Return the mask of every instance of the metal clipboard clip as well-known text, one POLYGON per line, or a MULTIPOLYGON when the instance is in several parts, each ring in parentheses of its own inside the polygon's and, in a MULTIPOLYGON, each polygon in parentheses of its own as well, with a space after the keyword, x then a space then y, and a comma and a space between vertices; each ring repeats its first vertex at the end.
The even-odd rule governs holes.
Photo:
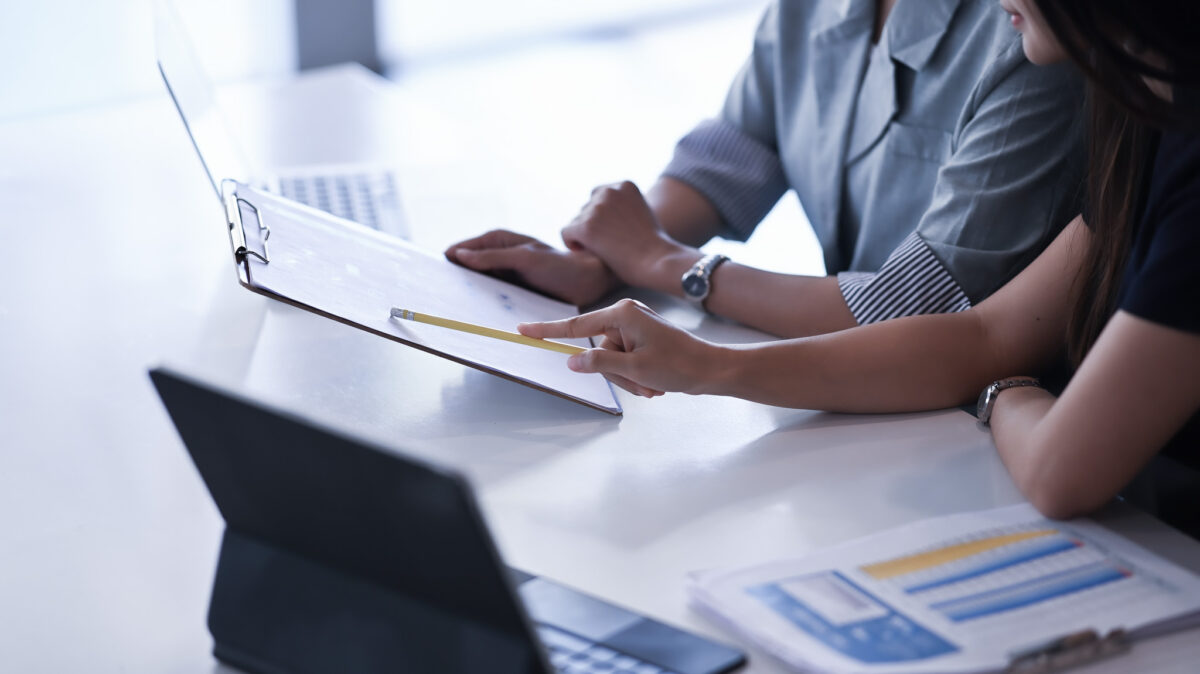
POLYGON ((1115 629, 1102 637, 1094 630, 1088 629, 1040 643, 1029 648, 1013 652, 1010 656, 1010 664, 1006 671, 1010 674, 1041 674, 1063 670, 1125 652, 1130 648, 1124 629, 1115 629))
POLYGON ((251 256, 264 264, 270 264, 269 251, 267 245, 271 232, 270 228, 265 223, 261 213, 253 204, 237 195, 238 182, 226 179, 222 183, 222 190, 231 244, 235 258, 238 263, 248 262, 251 256), (253 212, 261 238, 262 253, 251 249, 247 245, 242 214, 242 205, 253 212))

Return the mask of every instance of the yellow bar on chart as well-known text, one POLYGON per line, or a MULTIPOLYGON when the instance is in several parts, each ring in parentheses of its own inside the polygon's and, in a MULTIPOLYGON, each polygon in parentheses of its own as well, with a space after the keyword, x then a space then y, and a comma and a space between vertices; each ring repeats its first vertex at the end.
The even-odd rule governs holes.
POLYGON ((966 542, 916 554, 885 561, 861 567, 863 572, 877 579, 886 579, 942 565, 993 549, 1014 543, 1056 534, 1058 531, 1051 529, 1014 533, 966 542))

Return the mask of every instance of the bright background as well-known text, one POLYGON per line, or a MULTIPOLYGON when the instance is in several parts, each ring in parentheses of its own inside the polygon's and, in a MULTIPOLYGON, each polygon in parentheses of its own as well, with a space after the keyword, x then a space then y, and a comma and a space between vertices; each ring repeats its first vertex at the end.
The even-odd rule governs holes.
MULTIPOLYGON (((729 82, 746 57, 766 0, 541 0, 486 1, 376 0, 376 42, 383 69, 405 97, 435 105, 481 158, 477 168, 456 166, 466 187, 493 177, 497 168, 522 172, 536 183, 548 172, 546 202, 527 226, 497 218, 500 223, 547 238, 573 214, 594 184, 630 178, 647 188, 669 158, 675 141, 701 120, 716 115, 729 82)), ((59 0, 45 3, 7 2, 0 6, 0 122, 166 96, 155 68, 151 0, 59 0)), ((274 81, 297 73, 296 10, 292 0, 174 0, 210 76, 219 83, 274 81)), ((757 232, 750 247, 719 241, 709 245, 743 261, 781 271, 821 273, 823 268, 817 243, 793 197, 788 196, 757 232)), ((480 200, 481 210, 503 208, 495 197, 480 200)), ((422 189, 421 175, 402 189, 422 189)), ((445 176, 428 176, 430 183, 446 184, 445 176)))

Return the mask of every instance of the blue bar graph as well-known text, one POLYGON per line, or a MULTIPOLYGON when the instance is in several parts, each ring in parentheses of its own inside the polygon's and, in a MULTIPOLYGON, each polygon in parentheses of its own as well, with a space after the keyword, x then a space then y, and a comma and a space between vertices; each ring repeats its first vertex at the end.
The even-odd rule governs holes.
POLYGON ((940 611, 955 622, 962 622, 1019 608, 1123 579, 1131 575, 1129 571, 1118 567, 1107 561, 1101 561, 981 593, 933 604, 931 608, 940 611))

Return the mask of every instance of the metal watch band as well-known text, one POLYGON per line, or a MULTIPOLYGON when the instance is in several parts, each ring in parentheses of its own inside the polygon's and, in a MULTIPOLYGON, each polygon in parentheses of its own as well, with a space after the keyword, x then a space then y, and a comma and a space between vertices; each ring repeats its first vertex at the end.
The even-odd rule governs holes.
POLYGON ((984 389, 977 402, 977 416, 980 423, 986 426, 990 424, 990 419, 999 393, 1010 388, 1029 387, 1043 388, 1041 382, 1035 377, 1021 376, 1023 377, 1014 377, 997 380, 984 389))

